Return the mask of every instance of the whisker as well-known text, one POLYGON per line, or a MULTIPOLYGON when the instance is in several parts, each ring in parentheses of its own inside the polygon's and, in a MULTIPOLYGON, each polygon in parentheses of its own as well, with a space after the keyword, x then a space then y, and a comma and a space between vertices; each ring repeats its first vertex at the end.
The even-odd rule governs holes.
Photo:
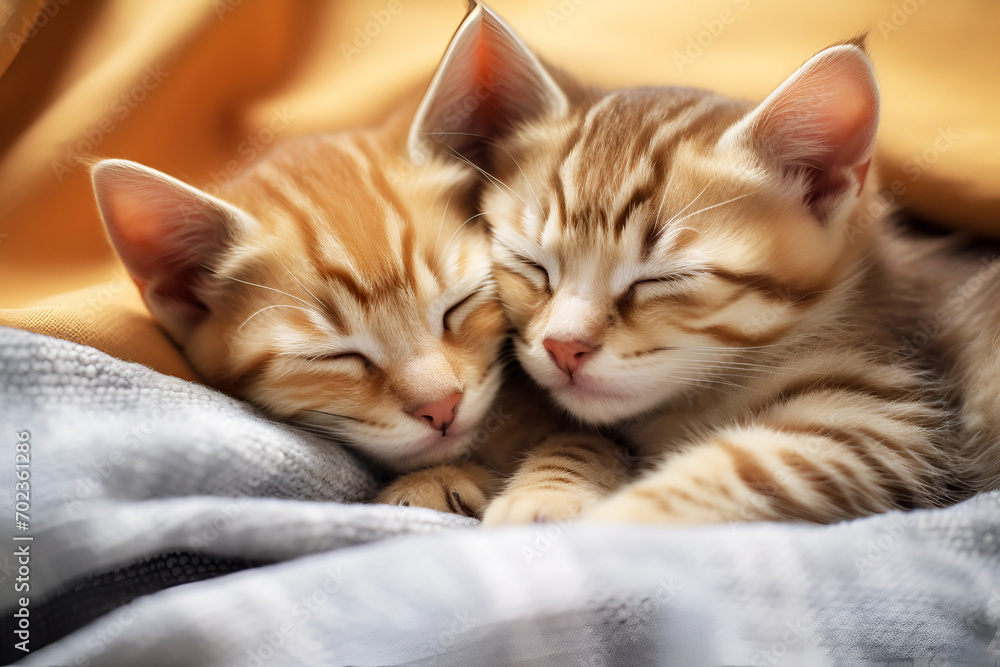
POLYGON ((473 220, 486 214, 484 212, 474 214, 470 217, 459 226, 452 235, 445 247, 443 252, 446 253, 451 244, 455 238, 464 226, 473 220))
MULTIPOLYGON (((671 369, 671 372, 692 373, 696 375, 691 380, 700 379, 722 378, 716 369, 711 369, 692 367, 671 369), (706 373, 703 375, 700 373, 706 373)), ((742 379, 751 379, 758 378, 760 375, 753 373, 724 373, 725 378, 742 379)))
POLYGON ((361 421, 360 419, 346 415, 328 412, 320 410, 312 409, 307 409, 304 411, 320 414, 342 420, 361 421))
POLYGON ((438 231, 433 248, 439 247, 439 244, 445 221, 445 220, 452 197, 450 193, 449 195, 446 204, 442 213, 441 219, 439 224, 438 231))
POLYGON ((527 202, 516 192, 505 183, 495 176, 479 166, 453 148, 448 147, 454 156, 470 165, 493 183, 506 189, 509 194, 517 198, 527 207, 527 202))
POLYGON ((784 343, 774 343, 766 345, 738 347, 716 346, 690 346, 686 345, 681 348, 672 348, 679 349, 699 351, 711 351, 715 352, 722 351, 730 353, 738 353, 749 350, 760 350, 764 349, 784 346, 784 343))
POLYGON ((280 256, 272 248, 268 248, 275 259, 307 294, 309 294, 314 300, 314 305, 322 310, 324 306, 315 294, 310 291, 299 279, 281 260, 280 256))
POLYGON ((716 385, 730 387, 738 389, 742 391, 746 389, 744 385, 718 378, 708 377, 690 377, 681 375, 671 374, 662 376, 657 380, 662 384, 667 384, 671 381, 679 381, 691 385, 716 385))
POLYGON ((745 369, 756 369, 767 370, 777 368, 774 364, 739 361, 723 358, 707 358, 705 359, 682 359, 676 360, 672 363, 682 365, 686 364, 701 365, 722 365, 732 367, 739 367, 745 369))
POLYGON ((304 308, 297 306, 285 304, 276 304, 264 307, 255 312, 251 315, 237 328, 236 332, 239 333, 246 324, 255 316, 267 310, 274 308, 292 308, 304 311, 312 315, 317 315, 316 311, 311 308, 304 308))
POLYGON ((282 422, 288 425, 305 430, 316 432, 324 432, 333 425, 329 424, 318 424, 311 422, 305 421, 301 417, 297 418, 290 418, 282 422))
POLYGON ((712 209, 720 207, 734 202, 756 193, 747 193, 735 197, 721 203, 706 207, 685 216, 676 222, 680 223, 691 217, 712 209))
POLYGON ((746 367, 732 366, 722 362, 709 361, 702 363, 693 362, 688 364, 672 364, 670 368, 681 370, 708 371, 714 372, 725 371, 729 374, 744 373, 748 377, 755 377, 765 373, 774 373, 783 372, 782 369, 770 367, 746 367))
MULTIPOLYGON (((664 225, 660 232, 661 233, 680 215, 689 208, 703 195, 716 179, 716 176, 713 176, 701 191, 683 208, 679 211, 669 220, 664 225)), ((661 206, 657 213, 656 220, 656 224, 659 224, 660 213, 662 212, 662 207, 665 200, 665 196, 661 201, 661 206)))
POLYGON ((462 132, 435 132, 427 134, 441 135, 468 136, 482 139, 488 143, 503 150, 515 165, 531 191, 540 211, 544 208, 531 182, 527 177, 520 165, 503 143, 491 137, 474 133, 462 132))
POLYGON ((310 303, 299 297, 281 290, 263 285, 240 279, 220 273, 201 263, 202 268, 216 275, 244 284, 268 290, 285 295, 298 301, 306 305, 311 307, 315 305, 310 303))
POLYGON ((293 420, 289 420, 281 423, 283 423, 298 430, 318 435, 323 435, 325 436, 330 434, 330 429, 317 426, 304 422, 293 420))

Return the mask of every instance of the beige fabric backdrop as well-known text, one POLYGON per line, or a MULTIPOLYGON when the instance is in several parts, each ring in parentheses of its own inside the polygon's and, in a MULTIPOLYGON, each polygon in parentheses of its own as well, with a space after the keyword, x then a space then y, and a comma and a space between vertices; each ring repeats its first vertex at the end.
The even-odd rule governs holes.
MULTIPOLYGON (((466 10, 463 0, 0 0, 0 322, 83 342, 172 374, 193 377, 181 358, 153 324, 105 240, 89 187, 86 161, 101 157, 132 158, 197 184, 209 184, 232 159, 240 169, 270 137, 263 127, 282 127, 271 142, 323 128, 340 128, 377 119, 401 92, 425 82, 466 10)), ((895 182, 898 203, 944 225, 1000 234, 1000 4, 992 0, 845 0, 813 4, 789 0, 496 0, 493 4, 541 54, 590 82, 608 85, 681 84, 713 88, 745 98, 761 98, 818 48, 867 30, 885 100, 878 155, 884 181, 895 182)))

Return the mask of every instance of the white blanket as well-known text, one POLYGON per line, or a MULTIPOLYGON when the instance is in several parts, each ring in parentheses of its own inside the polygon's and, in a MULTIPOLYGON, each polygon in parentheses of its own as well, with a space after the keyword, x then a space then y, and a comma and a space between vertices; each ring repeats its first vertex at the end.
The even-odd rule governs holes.
POLYGON ((741 664, 994 664, 1000 657, 1000 493, 986 494, 950 509, 889 514, 832 526, 769 524, 675 528, 573 524, 482 530, 471 520, 419 509, 359 504, 375 493, 380 477, 343 447, 271 422, 254 409, 219 393, 64 341, 0 327, 0 515, 0 658, 4 664, 231 665, 536 664, 540 665, 741 664), (26 530, 15 525, 15 444, 30 431, 30 497, 26 530), (29 594, 17 591, 19 550, 29 545, 29 594), (21 610, 28 609, 28 656, 17 647, 21 610))

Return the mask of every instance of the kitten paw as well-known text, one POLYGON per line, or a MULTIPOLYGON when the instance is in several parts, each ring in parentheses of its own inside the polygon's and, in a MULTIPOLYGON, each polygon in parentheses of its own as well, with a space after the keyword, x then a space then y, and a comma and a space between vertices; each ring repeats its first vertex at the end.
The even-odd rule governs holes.
POLYGON ((454 466, 437 466, 409 474, 399 479, 382 491, 375 499, 374 503, 408 506, 422 507, 448 513, 453 513, 479 519, 488 501, 478 484, 460 469, 454 466))
POLYGON ((584 514, 583 519, 587 521, 614 523, 636 523, 670 525, 714 524, 723 522, 728 519, 718 510, 708 506, 700 505, 682 504, 677 501, 671 504, 668 500, 671 496, 655 489, 638 488, 623 490, 596 504, 584 514))
POLYGON ((580 517, 587 505, 593 504, 579 494, 550 490, 526 489, 502 495, 490 503, 483 518, 483 525, 521 524, 537 522, 573 520, 580 517))
POLYGON ((664 511, 646 498, 627 492, 621 492, 596 505, 585 514, 584 519, 590 521, 613 523, 674 523, 664 511))

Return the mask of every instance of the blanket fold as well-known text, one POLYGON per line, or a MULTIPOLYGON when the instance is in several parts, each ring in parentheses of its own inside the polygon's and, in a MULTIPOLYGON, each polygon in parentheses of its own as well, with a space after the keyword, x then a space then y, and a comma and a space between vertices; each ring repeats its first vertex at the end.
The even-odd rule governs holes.
POLYGON ((18 330, 0 328, 0 432, 9 462, 0 467, 4 549, 0 556, 1 661, 37 665, 288 665, 479 664, 572 665, 649 664, 991 664, 1000 657, 1000 493, 987 493, 947 509, 882 515, 832 526, 765 524, 677 528, 566 523, 481 531, 471 519, 419 509, 362 504, 376 492, 380 477, 346 449, 268 420, 260 412, 213 390, 104 355, 91 348, 18 330), (29 443, 31 499, 25 529, 13 522, 16 442, 29 443), (29 544, 29 603, 23 606, 14 588, 19 568, 15 550, 29 544), (28 609, 30 655, 17 648, 17 615, 28 609))

